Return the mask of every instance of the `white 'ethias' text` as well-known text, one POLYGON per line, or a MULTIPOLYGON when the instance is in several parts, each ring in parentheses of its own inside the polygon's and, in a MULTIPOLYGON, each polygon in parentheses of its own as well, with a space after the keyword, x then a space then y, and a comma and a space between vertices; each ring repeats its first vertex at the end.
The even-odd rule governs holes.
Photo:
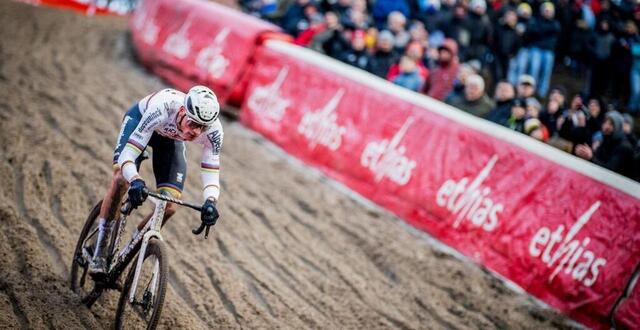
POLYGON ((457 216, 452 226, 457 229, 462 222, 466 220, 471 222, 474 226, 479 227, 488 232, 493 231, 499 223, 499 213, 504 210, 503 204, 494 202, 490 196, 491 188, 482 186, 498 159, 497 155, 494 155, 476 177, 470 181, 468 177, 464 177, 458 181, 451 179, 445 181, 439 189, 436 195, 436 202, 438 206, 445 208, 457 216))
POLYGON ((304 114, 297 128, 298 132, 309 140, 309 146, 313 149, 319 144, 327 147, 333 151, 337 150, 340 146, 342 141, 342 135, 346 132, 346 128, 337 124, 337 115, 335 111, 344 93, 344 89, 340 89, 323 108, 316 111, 309 111, 304 114))

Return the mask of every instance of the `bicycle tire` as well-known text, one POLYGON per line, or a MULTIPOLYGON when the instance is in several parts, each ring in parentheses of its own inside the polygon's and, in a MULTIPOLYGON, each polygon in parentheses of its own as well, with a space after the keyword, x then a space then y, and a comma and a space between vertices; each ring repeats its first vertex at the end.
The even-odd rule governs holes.
MULTIPOLYGON (((151 330, 156 328, 159 322, 166 294, 166 290, 168 275, 168 263, 166 249, 164 243, 158 239, 152 238, 147 246, 143 262, 143 266, 149 256, 155 256, 159 262, 158 283, 155 301, 153 301, 153 310, 151 318, 146 329, 151 330)), ((123 329, 127 307, 131 308, 130 304, 128 300, 131 287, 137 263, 133 263, 130 269, 118 302, 115 321, 115 329, 123 329)), ((142 288, 140 279, 137 287, 138 291, 142 288)))
MULTIPOLYGON (((79 285, 78 271, 80 266, 76 260, 77 256, 82 254, 83 243, 90 231, 93 226, 99 215, 102 203, 102 199, 93 207, 88 216, 85 222, 78 239, 72 258, 70 274, 70 284, 72 291, 76 293, 80 293, 78 285, 79 285)), ((81 298, 85 300, 86 296, 81 298)))

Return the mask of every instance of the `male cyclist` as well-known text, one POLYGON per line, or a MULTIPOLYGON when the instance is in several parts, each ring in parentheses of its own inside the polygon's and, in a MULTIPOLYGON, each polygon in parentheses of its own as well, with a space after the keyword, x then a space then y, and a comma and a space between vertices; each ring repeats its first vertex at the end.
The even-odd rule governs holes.
MULTIPOLYGON (((153 147, 153 168, 157 189, 176 198, 180 197, 186 177, 186 151, 184 141, 195 141, 203 146, 201 169, 204 202, 201 217, 204 224, 214 225, 219 215, 216 206, 219 195, 219 155, 221 150, 223 135, 222 127, 219 118, 219 104, 215 95, 209 88, 202 86, 194 86, 186 94, 173 89, 164 89, 149 95, 138 102, 125 114, 113 158, 114 169, 112 182, 104 198, 99 215, 99 229, 94 256, 89 266, 89 272, 94 278, 106 275, 106 250, 110 240, 111 228, 123 197, 128 188, 129 199, 135 209, 147 199, 145 191, 146 184, 138 172, 141 156, 147 146, 153 147)), ((168 203, 163 222, 175 213, 176 205, 168 203)))

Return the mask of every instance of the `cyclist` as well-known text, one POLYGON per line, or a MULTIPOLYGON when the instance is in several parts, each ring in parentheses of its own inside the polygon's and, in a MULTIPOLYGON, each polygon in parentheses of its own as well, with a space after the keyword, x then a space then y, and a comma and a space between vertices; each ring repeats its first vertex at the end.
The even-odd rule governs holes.
MULTIPOLYGON (((128 188, 128 193, 131 204, 135 208, 141 205, 147 197, 145 191, 146 184, 137 171, 142 159, 141 155, 147 146, 153 147, 153 168, 157 189, 176 198, 180 198, 186 177, 186 154, 185 141, 195 141, 203 146, 201 169, 204 202, 200 219, 207 225, 213 225, 219 216, 216 206, 219 195, 219 170, 223 133, 219 118, 219 104, 215 95, 209 88, 202 86, 194 86, 186 94, 173 89, 164 89, 147 96, 134 105, 125 115, 115 149, 113 159, 114 168, 112 182, 104 198, 99 215, 99 229, 94 256, 89 266, 89 272, 94 278, 106 275, 105 251, 110 241, 111 228, 123 197, 128 188)), ((168 203, 163 222, 175 213, 176 204, 168 203)))

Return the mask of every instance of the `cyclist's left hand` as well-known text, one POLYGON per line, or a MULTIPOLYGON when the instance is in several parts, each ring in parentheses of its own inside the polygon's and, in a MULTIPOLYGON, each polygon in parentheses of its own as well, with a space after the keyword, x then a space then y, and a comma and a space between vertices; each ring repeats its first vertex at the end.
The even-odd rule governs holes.
POLYGON ((217 209, 214 201, 210 199, 207 199, 204 203, 202 207, 201 216, 201 221, 202 221, 204 225, 211 226, 216 224, 217 220, 219 217, 219 213, 217 209))

